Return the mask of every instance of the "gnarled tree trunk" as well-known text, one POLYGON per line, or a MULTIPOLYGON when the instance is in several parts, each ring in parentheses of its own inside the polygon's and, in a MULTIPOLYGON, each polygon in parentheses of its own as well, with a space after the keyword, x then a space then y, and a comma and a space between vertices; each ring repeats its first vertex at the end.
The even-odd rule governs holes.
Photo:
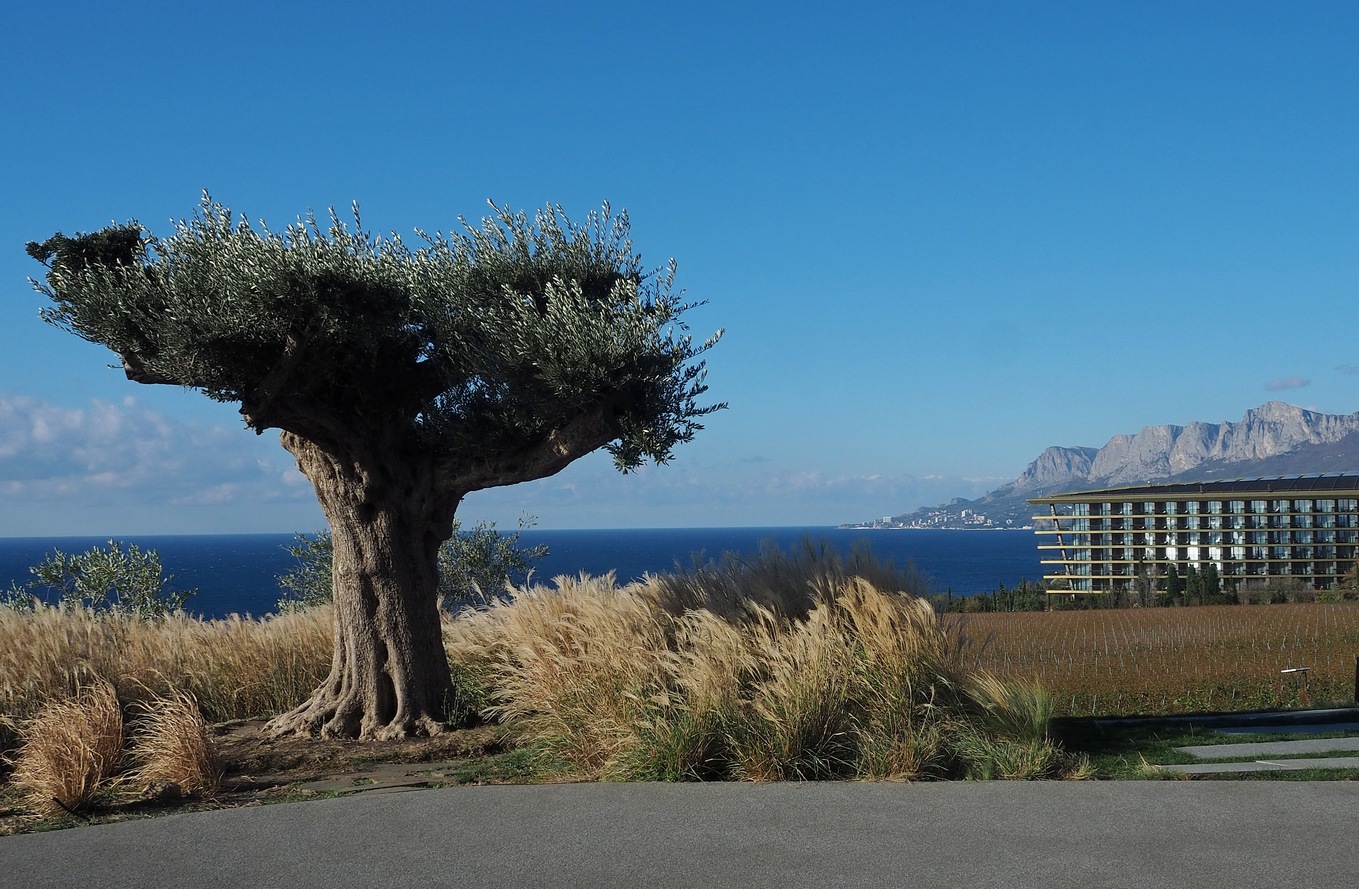
POLYGON ((397 449, 365 448, 359 458, 339 457, 298 436, 286 433, 280 438, 314 486, 331 529, 333 544, 335 646, 330 674, 307 702, 270 722, 270 732, 379 740, 441 732, 451 675, 442 642, 438 604, 437 551, 450 534, 457 496, 439 493, 426 460, 405 460, 397 449))

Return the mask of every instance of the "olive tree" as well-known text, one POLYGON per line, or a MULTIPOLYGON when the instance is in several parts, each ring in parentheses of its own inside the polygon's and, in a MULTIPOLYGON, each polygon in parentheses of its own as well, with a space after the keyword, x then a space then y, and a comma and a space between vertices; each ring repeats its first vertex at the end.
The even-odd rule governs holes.
POLYGON ((33 282, 51 301, 44 320, 116 352, 130 381, 191 387, 218 401, 238 403, 246 426, 258 433, 273 428, 314 488, 332 533, 335 615, 334 655, 330 674, 308 700, 270 723, 273 732, 381 739, 440 731, 450 675, 439 632, 437 558, 461 500, 470 492, 551 476, 584 455, 605 447, 621 471, 671 458, 673 447, 693 439, 703 416, 725 405, 703 405, 706 351, 718 337, 693 342, 680 316, 691 307, 673 287, 674 264, 648 271, 633 249, 627 216, 604 207, 577 224, 553 206, 531 216, 498 207, 477 225, 465 221, 451 234, 417 232, 419 247, 363 231, 356 205, 352 230, 332 209, 328 226, 309 216, 280 232, 252 224, 205 196, 194 215, 161 239, 135 222, 29 244, 28 253, 48 267, 44 282, 33 282))

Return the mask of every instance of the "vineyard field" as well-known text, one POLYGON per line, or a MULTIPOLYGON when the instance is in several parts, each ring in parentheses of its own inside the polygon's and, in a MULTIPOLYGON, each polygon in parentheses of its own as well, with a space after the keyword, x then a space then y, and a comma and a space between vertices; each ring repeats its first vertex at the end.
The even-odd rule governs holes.
POLYGON ((944 615, 941 620, 964 635, 963 662, 1005 676, 1037 681, 1053 694, 1056 715, 1141 715, 1353 704, 1359 648, 1359 603, 1313 603, 1295 604, 944 615), (1281 671, 1308 668, 1305 673, 1281 671))

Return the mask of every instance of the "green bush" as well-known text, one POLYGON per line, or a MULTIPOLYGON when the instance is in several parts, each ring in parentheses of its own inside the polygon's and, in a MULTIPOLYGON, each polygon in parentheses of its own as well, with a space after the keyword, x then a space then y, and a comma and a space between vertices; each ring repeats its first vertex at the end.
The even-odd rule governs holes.
POLYGON ((110 540, 106 547, 95 547, 82 554, 72 556, 57 550, 42 563, 29 569, 36 579, 23 586, 13 584, 2 596, 10 607, 30 607, 36 602, 47 602, 55 598, 66 604, 83 606, 92 610, 128 612, 141 617, 160 617, 183 609, 186 600, 198 590, 176 590, 171 587, 173 577, 164 574, 158 553, 153 550, 142 551, 137 545, 110 540))
MULTIPOLYGON (((499 596, 507 584, 527 584, 534 566, 549 552, 544 545, 528 547, 520 544, 520 532, 531 526, 533 518, 520 519, 518 530, 510 534, 498 533, 493 522, 480 521, 469 531, 461 531, 458 522, 453 523, 453 536, 441 546, 438 556, 440 602, 446 610, 453 610, 467 604, 484 603, 499 596)), ((327 603, 332 600, 333 541, 329 530, 310 535, 299 534, 288 550, 298 561, 297 566, 277 579, 282 593, 277 607, 281 611, 327 603)))

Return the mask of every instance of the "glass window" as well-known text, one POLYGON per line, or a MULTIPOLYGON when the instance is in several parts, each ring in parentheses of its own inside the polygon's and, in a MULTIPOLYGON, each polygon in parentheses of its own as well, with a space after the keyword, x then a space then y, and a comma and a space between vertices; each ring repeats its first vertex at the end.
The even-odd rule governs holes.
POLYGON ((1315 510, 1318 512, 1335 512, 1335 500, 1324 499, 1315 501, 1315 510))
POLYGON ((1293 507, 1295 512, 1308 513, 1312 512, 1312 501, 1309 499, 1293 500, 1293 507))
POLYGON ((1234 500, 1229 501, 1228 508, 1229 512, 1236 514, 1241 514, 1245 512, 1245 501, 1241 500, 1234 500))
POLYGON ((1176 515, 1180 510, 1180 504, 1174 501, 1168 501, 1165 505, 1165 511, 1167 515, 1176 515))
POLYGON ((1291 500, 1273 500, 1271 503, 1271 511, 1277 513, 1285 513, 1291 510, 1291 500))
POLYGON ((1215 500, 1207 502, 1207 512, 1210 514, 1221 514, 1223 506, 1222 501, 1215 500))
POLYGON ((1198 501, 1186 501, 1184 505, 1184 511, 1189 514, 1195 514, 1199 512, 1199 507, 1200 505, 1198 501))
POLYGON ((1267 501, 1263 500, 1253 500, 1250 504, 1250 510, 1252 513, 1263 514, 1267 512, 1267 501))

